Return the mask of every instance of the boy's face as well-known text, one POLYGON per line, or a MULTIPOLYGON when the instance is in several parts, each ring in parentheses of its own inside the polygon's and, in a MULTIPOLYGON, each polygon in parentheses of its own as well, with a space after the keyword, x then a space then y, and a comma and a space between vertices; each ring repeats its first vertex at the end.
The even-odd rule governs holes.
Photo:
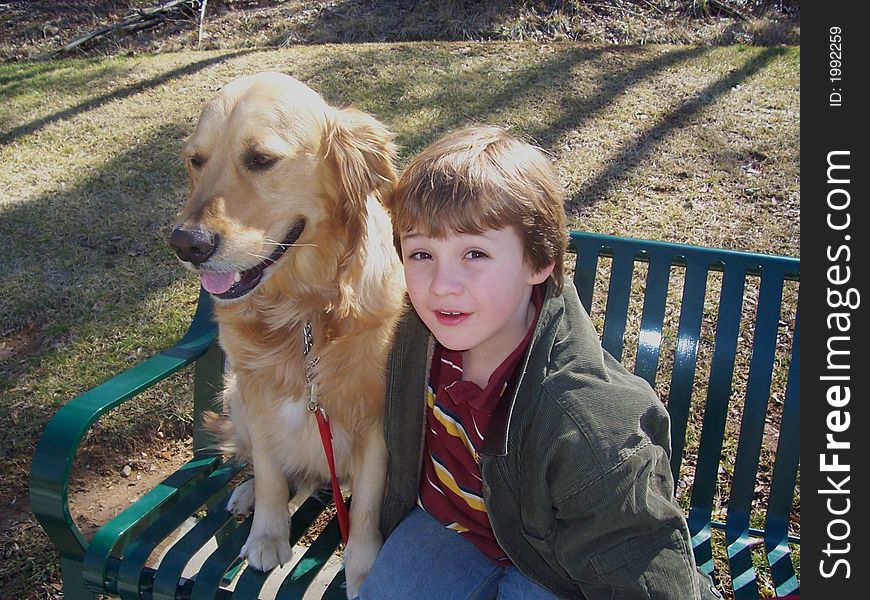
POLYGON ((451 350, 472 352, 473 356, 484 357, 496 367, 522 340, 529 326, 532 286, 546 280, 552 270, 552 266, 536 273, 526 264, 522 241, 513 226, 498 230, 487 230, 480 234, 452 234, 442 239, 427 237, 414 231, 402 236, 401 243, 406 282, 411 301, 416 311, 439 342, 451 350))

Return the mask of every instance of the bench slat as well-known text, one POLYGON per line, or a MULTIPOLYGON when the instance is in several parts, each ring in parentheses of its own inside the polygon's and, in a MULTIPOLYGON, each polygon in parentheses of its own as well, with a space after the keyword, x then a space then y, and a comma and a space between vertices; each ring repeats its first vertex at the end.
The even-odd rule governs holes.
POLYGON ((765 523, 765 547, 777 595, 799 594, 799 587, 794 567, 791 558, 790 538, 788 530, 799 466, 799 444, 794 441, 799 439, 800 425, 800 299, 798 303, 795 319, 793 343, 786 390, 780 426, 780 434, 776 451, 776 461, 774 465, 765 523))
POLYGON ((657 250, 650 253, 649 268, 646 279, 641 323, 634 372, 649 382, 654 389, 662 341, 666 302, 670 281, 672 257, 669 252, 657 250))
MULTIPOLYGON (((295 546, 314 522, 323 512, 327 505, 322 503, 318 498, 311 497, 307 499, 294 513, 291 520, 290 545, 295 546)), ((234 590, 234 598, 258 598, 262 588, 270 574, 250 568, 244 568, 234 590)), ((337 539, 333 551, 339 545, 337 539)))
POLYGON ((204 505, 217 496, 226 495, 227 484, 243 467, 239 465, 223 464, 199 485, 166 511, 152 524, 140 534, 136 538, 125 551, 118 570, 117 579, 118 592, 121 597, 136 600, 140 599, 140 589, 145 586, 150 586, 150 582, 143 579, 142 573, 148 559, 157 546, 182 525, 188 517, 196 512, 204 505))
POLYGON ((346 600, 345 577, 344 569, 342 568, 336 575, 325 591, 322 597, 322 600, 346 600))
POLYGON ((621 361, 623 352, 628 309, 631 296, 631 285, 634 268, 634 253, 618 246, 612 249, 613 255, 611 266, 610 283, 608 291, 605 314, 604 330, 602 336, 602 345, 616 360, 621 361))
POLYGON ((576 253, 575 258, 574 284, 577 290, 580 300, 588 314, 592 314, 592 304, 594 293, 595 278, 597 271, 601 245, 594 240, 587 238, 572 237, 571 243, 576 253))
POLYGON ((671 420, 671 439, 672 449, 671 466, 675 481, 678 482, 685 445, 687 428, 693 391, 697 356, 700 340, 708 273, 706 261, 696 259, 689 262, 685 271, 680 315, 676 341, 670 391, 667 405, 671 420))
POLYGON ((277 593, 277 598, 302 598, 305 592, 339 545, 341 541, 341 535, 338 520, 334 516, 299 560, 280 587, 277 593))
POLYGON ((720 460, 731 392, 731 383, 735 361, 737 342, 745 282, 745 269, 732 263, 725 267, 718 307, 719 311, 715 334, 713 355, 704 413, 698 456, 690 503, 688 524, 698 565, 706 571, 712 574, 713 566, 710 526, 718 478, 720 460))
POLYGON ((153 600, 175 600, 178 589, 178 583, 181 579, 184 570, 191 558, 213 538, 224 539, 235 529, 237 525, 235 516, 225 510, 226 497, 221 502, 211 509, 204 518, 197 520, 196 524, 169 548, 163 558, 153 581, 152 596, 153 600))
POLYGON ((754 545, 749 532, 750 518, 755 490, 761 447, 765 426, 771 387, 772 375, 781 310, 783 286, 782 274, 775 267, 769 270, 764 267, 758 302, 755 331, 746 395, 743 407, 740 433, 729 499, 725 535, 736 600, 758 597, 757 577, 752 561, 752 549, 754 545))
POLYGON ((247 539, 252 523, 252 518, 246 518, 203 563, 198 572, 191 593, 191 600, 209 600, 217 596, 223 582, 225 574, 239 562, 238 557, 241 549, 247 539))
POLYGON ((209 457, 191 460, 169 476, 160 484, 101 527, 94 536, 87 548, 83 561, 83 575, 85 583, 97 591, 107 586, 114 594, 115 590, 114 575, 110 575, 110 565, 121 556, 131 540, 158 518, 160 514, 174 504, 201 481, 210 475, 221 464, 218 457, 209 457))

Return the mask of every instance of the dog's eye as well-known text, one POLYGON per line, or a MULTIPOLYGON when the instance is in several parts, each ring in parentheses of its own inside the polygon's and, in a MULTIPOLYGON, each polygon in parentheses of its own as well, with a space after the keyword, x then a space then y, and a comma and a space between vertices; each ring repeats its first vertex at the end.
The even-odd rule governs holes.
POLYGON ((247 157, 247 165, 250 170, 266 170, 273 166, 278 160, 276 157, 264 154, 252 154, 247 157))
POLYGON ((198 155, 192 155, 187 158, 189 164, 191 168, 198 169, 204 165, 206 161, 202 156, 198 155))

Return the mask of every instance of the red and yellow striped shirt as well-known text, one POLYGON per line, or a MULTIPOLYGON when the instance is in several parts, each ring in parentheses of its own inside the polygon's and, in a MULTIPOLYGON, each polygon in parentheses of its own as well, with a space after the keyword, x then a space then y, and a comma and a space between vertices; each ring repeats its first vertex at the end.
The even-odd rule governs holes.
POLYGON ((486 388, 482 389, 475 383, 462 380, 462 352, 448 350, 437 343, 434 352, 426 394, 427 410, 423 470, 418 498, 418 504, 447 527, 462 534, 486 556, 502 565, 511 563, 497 542, 491 527, 482 493, 482 480, 479 465, 479 452, 492 415, 514 371, 520 362, 530 342, 543 301, 542 294, 537 286, 532 294, 536 312, 535 317, 524 339, 491 375, 486 388))

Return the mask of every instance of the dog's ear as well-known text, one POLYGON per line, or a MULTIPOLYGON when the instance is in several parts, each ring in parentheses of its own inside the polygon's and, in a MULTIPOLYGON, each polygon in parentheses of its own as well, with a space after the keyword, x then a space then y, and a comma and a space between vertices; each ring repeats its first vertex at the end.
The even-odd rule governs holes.
POLYGON ((393 136, 383 124, 370 115, 351 107, 334 111, 327 127, 325 145, 327 162, 333 171, 338 195, 337 215, 346 228, 349 237, 347 254, 341 259, 341 266, 345 266, 360 249, 360 244, 366 233, 367 212, 366 205, 368 196, 396 183, 397 178, 394 166, 396 151, 393 136))

